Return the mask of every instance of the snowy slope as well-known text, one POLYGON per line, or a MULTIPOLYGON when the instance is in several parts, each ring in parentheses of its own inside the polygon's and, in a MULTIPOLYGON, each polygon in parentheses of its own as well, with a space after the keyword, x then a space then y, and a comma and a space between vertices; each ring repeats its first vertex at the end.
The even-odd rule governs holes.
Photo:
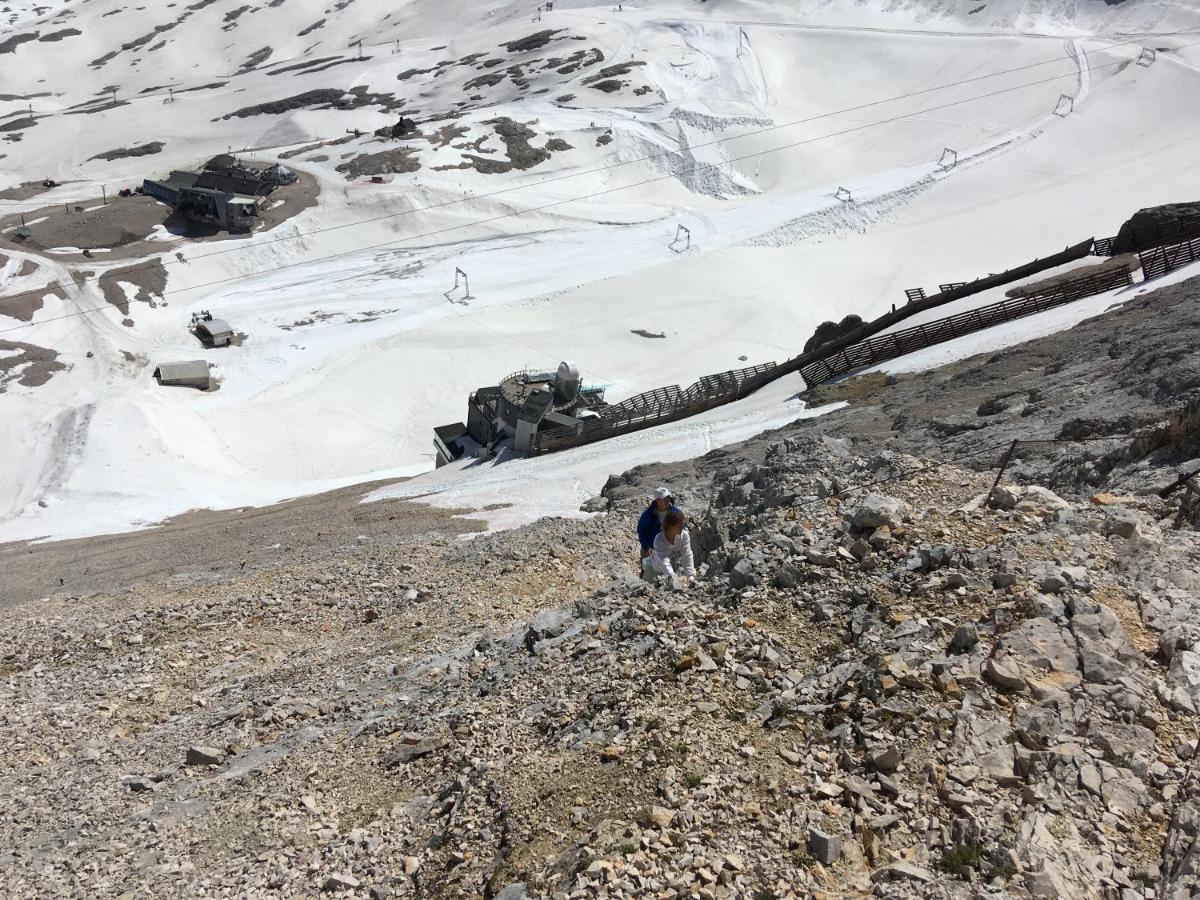
MULTIPOLYGON (((17 3, 0 33, 0 126, 32 117, 35 124, 0 132, 0 191, 49 176, 65 183, 46 194, 0 199, 0 218, 89 199, 233 148, 261 161, 312 146, 286 159, 320 188, 315 206, 250 239, 196 244, 160 230, 137 259, 163 261, 166 291, 130 305, 129 323, 103 299, 94 277, 137 260, 22 251, 0 236, 0 340, 51 350, 66 367, 36 387, 9 380, 0 394, 0 540, 132 528, 193 507, 246 505, 430 467, 432 426, 461 418, 468 391, 516 368, 572 358, 613 397, 795 353, 820 320, 884 312, 909 287, 975 277, 1114 229, 1134 208, 1196 196, 1196 119, 1185 112, 1200 85, 1200 33, 1200 12, 1186 2, 903 3, 665 2, 598 5, 566 0, 537 15, 536 4, 416 0, 405 3, 207 0, 139 9, 116 0, 93 0, 37 12, 17 3), (149 376, 156 361, 206 356, 222 384, 211 394, 159 389, 149 376), (212 309, 249 336, 243 346, 202 353, 183 327, 197 309, 212 309), (376 186, 337 168, 401 146, 417 168, 376 186), (535 164, 503 172, 511 150, 496 122, 508 119, 526 128, 535 164), (371 136, 402 113, 419 121, 421 136, 398 145, 371 136), (456 265, 470 273, 473 300, 447 301, 456 265), (253 108, 317 91, 340 93, 280 112, 253 108), (146 156, 96 160, 97 155, 156 142, 163 148, 146 156), (691 229, 692 248, 681 254, 670 246, 679 224, 691 229), (1162 50, 1150 68, 1133 64, 1145 41, 1162 50), (957 148, 960 165, 948 172, 936 165, 944 147, 957 148), (1076 98, 1071 116, 1051 115, 1060 93, 1076 98), (42 304, 30 317, 16 315, 32 290, 42 304), (852 191, 853 205, 833 199, 839 186, 852 191), (667 333, 651 342, 632 330, 667 333)), ((550 458, 527 464, 552 474, 560 464, 550 458)))

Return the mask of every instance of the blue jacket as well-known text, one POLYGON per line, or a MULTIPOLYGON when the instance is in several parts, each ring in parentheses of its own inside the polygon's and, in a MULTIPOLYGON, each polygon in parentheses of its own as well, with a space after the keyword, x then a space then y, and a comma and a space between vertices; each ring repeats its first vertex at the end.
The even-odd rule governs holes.
MULTIPOLYGON (((661 529, 661 521, 654 508, 654 501, 641 514, 638 522, 637 529, 638 538, 642 549, 647 551, 652 550, 655 538, 661 529)), ((682 512, 673 503, 668 512, 682 512)))

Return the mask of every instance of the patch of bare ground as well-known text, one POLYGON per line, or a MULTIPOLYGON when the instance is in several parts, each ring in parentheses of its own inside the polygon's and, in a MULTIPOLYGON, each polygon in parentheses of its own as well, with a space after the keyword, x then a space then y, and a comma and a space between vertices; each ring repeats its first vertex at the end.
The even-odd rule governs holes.
POLYGON ((156 306, 156 297, 160 302, 166 289, 167 271, 159 258, 152 261, 107 271, 100 276, 99 285, 106 301, 119 309, 124 316, 128 317, 130 313, 130 299, 122 285, 129 285, 136 288, 135 301, 148 303, 151 307, 156 306))
POLYGON ((418 171, 421 167, 417 149, 403 145, 403 147, 371 153, 360 154, 338 165, 335 170, 343 173, 348 181, 358 177, 392 174, 400 174, 418 171))
POLYGON ((67 298, 59 282, 55 281, 41 288, 21 289, 13 295, 0 297, 0 315, 26 322, 31 322, 35 314, 43 308, 46 296, 53 296, 63 300, 67 298))
POLYGON ((364 484, 262 507, 188 512, 143 531, 66 541, 0 544, 0 608, 66 590, 78 595, 101 591, 117 596, 136 585, 157 585, 171 590, 210 583, 255 578, 270 571, 291 569, 325 548, 353 548, 354 553, 382 542, 390 544, 410 541, 414 536, 455 535, 481 530, 481 523, 418 503, 391 501, 363 505, 359 499, 376 484, 364 484))
POLYGON ((47 383, 56 372, 64 371, 69 367, 58 360, 59 352, 27 343, 0 339, 0 393, 4 393, 10 384, 14 383, 26 387, 38 387, 47 383))
MULTIPOLYGON (((46 218, 31 226, 32 239, 18 244, 11 240, 11 235, 1 238, 22 251, 40 253, 61 247, 109 251, 91 256, 93 262, 112 262, 143 258, 164 251, 164 242, 147 239, 157 226, 163 226, 180 239, 176 246, 183 244, 244 239, 245 235, 213 230, 198 232, 176 216, 170 207, 144 195, 130 197, 110 197, 108 204, 95 209, 87 210, 92 203, 99 204, 99 200, 72 205, 69 212, 62 206, 45 207, 26 215, 27 220, 46 218), (75 212, 76 205, 87 211, 75 212)), ((313 176, 299 171, 297 182, 277 188, 260 208, 261 223, 256 232, 273 228, 317 204, 320 185, 313 176)), ((79 253, 54 253, 51 258, 57 261, 79 262, 89 258, 79 253)), ((0 229, 19 224, 19 217, 10 216, 0 219, 0 229)), ((251 161, 254 166, 263 163, 251 161)))
MULTIPOLYGON (((50 188, 46 187, 40 182, 31 181, 23 183, 15 187, 0 190, 0 200, 6 200, 17 201, 26 200, 37 196, 50 190, 50 188)), ((27 216, 27 218, 32 218, 32 216, 27 216)))
MULTIPOLYGON (((26 220, 44 219, 29 226, 32 237, 20 246, 27 250, 44 250, 62 247, 73 247, 83 249, 113 249, 143 241, 165 218, 164 207, 148 196, 113 197, 108 204, 101 205, 99 198, 91 202, 72 204, 67 209, 62 206, 48 206, 25 214, 26 220), (94 203, 96 208, 87 208, 94 203)), ((19 223, 19 217, 9 216, 0 221, 0 227, 9 227, 19 223)))
POLYGON ((111 161, 118 159, 140 157, 160 153, 164 146, 163 142, 156 141, 133 147, 116 149, 97 154, 89 159, 111 161))

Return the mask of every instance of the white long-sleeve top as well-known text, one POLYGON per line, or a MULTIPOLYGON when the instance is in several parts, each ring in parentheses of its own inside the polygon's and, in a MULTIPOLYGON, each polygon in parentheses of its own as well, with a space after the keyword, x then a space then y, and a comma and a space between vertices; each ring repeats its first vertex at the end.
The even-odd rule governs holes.
POLYGON ((677 574, 689 577, 696 576, 689 532, 685 527, 673 543, 668 541, 665 532, 660 531, 656 536, 653 544, 652 565, 656 572, 672 580, 677 574))

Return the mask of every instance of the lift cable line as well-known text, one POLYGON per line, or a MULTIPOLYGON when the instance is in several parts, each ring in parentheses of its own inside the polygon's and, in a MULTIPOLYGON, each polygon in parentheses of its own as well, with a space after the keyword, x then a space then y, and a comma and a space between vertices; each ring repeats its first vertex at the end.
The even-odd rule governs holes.
MULTIPOLYGON (((824 119, 862 111, 876 106, 913 98, 927 94, 1066 61, 1076 61, 1075 57, 1069 55, 1050 58, 1037 62, 963 79, 804 118, 751 130, 727 137, 716 138, 693 145, 688 149, 697 150, 824 119)), ((337 230, 461 202, 470 199, 485 199, 512 191, 520 190, 593 174, 678 154, 677 150, 668 150, 605 165, 548 177, 535 182, 469 195, 461 199, 412 210, 363 219, 280 238, 274 240, 289 240, 333 230, 337 230)), ((31 210, 43 208, 46 203, 29 202, 8 204, 0 209, 16 209, 21 207, 31 210)), ((1137 42, 1133 40, 1105 45, 1092 52, 1104 51, 1137 42)), ((342 135, 333 137, 315 138, 303 143, 320 142, 339 139, 342 135)), ((67 114, 67 112, 47 113, 40 119, 67 114)), ((1197 44, 1193 42, 1174 49, 1186 49, 1197 44)), ((1176 32, 1180 34, 1191 34, 1196 32, 1176 32)), ((1070 72, 1060 77, 1070 77, 1070 72)), ((145 94, 150 97, 160 94, 145 94)))
MULTIPOLYGON (((178 82, 166 87, 133 95, 116 106, 128 105, 136 101, 171 95, 175 91, 182 93, 207 86, 204 79, 196 79, 197 83, 194 88, 184 87, 185 82, 178 82)), ((1196 30, 1179 30, 1170 32, 1150 32, 1133 35, 1126 40, 1115 41, 1097 49, 1101 51, 1138 43, 1144 38, 1159 38, 1196 35, 1200 33, 1196 30)), ((231 79, 260 70, 266 70, 286 63, 309 59, 307 55, 273 60, 247 72, 219 73, 208 77, 208 82, 215 78, 231 79)), ((34 113, 30 107, 29 115, 41 119, 80 114, 86 111, 81 107, 103 102, 111 92, 104 92, 94 101, 90 101, 72 108, 43 113, 34 113)), ((395 55, 400 52, 398 38, 386 41, 369 44, 362 43, 358 41, 352 42, 347 49, 354 49, 360 45, 367 48, 382 47, 392 47, 391 54, 395 55)), ((1028 64, 1011 69, 978 77, 986 78, 1033 68, 1064 60, 1061 56, 1045 60, 1041 62, 1028 64)), ((1149 64, 1144 60, 1148 50, 1151 55, 1156 53, 1151 49, 1142 47, 1142 54, 1137 63, 1146 68, 1149 64)), ((1097 35, 1096 37, 1084 37, 1080 40, 1104 41, 1108 39, 1097 35)), ((1194 44, 1188 44, 1173 50, 1186 49, 1194 44)), ((220 90, 220 94, 229 94, 235 91, 220 90)), ((106 110, 96 109, 85 112, 101 112, 106 110)), ((975 79, 968 79, 960 83, 967 83, 975 79)), ((1154 57, 1150 57, 1151 63, 1154 57)), ((702 144, 696 147, 706 146, 702 144)))
MULTIPOLYGON (((627 166, 682 154, 677 150, 666 150, 588 169, 567 172, 533 181, 481 193, 467 193, 464 197, 422 207, 360 219, 290 235, 281 236, 254 244, 227 248, 192 257, 193 260, 277 243, 442 208, 473 200, 487 199, 513 192, 552 184, 570 179, 602 173, 627 166)), ((690 146, 691 151, 723 144, 779 130, 865 110, 874 107, 1031 69, 1054 63, 1076 60, 1073 56, 1058 57, 943 84, 787 122, 770 125, 722 138, 717 138, 690 146)), ((11 203, 0 206, 0 211, 25 209, 31 211, 46 208, 46 202, 29 201, 24 203, 11 203)), ((1130 41, 1106 45, 1101 51, 1136 42, 1130 41)), ((313 138, 309 143, 335 140, 335 138, 313 138)), ((1200 42, 1194 42, 1175 49, 1186 49, 1200 42)), ((163 260, 164 265, 176 264, 163 260)), ((1058 77, 1071 77, 1066 73, 1058 77)), ((1100 65, 1097 70, 1108 67, 1100 65)))
MULTIPOLYGON (((669 173, 614 187, 608 188, 470 222, 462 223, 313 258, 301 260, 258 271, 237 274, 207 282, 164 291, 160 296, 172 295, 245 279, 251 277, 346 257, 357 253, 389 247, 419 239, 433 237, 473 227, 477 227, 574 203, 597 198, 675 178, 675 173, 669 173)), ((848 128, 714 163, 693 163, 694 168, 716 169, 768 152, 778 152, 866 130, 921 115, 1055 81, 1063 76, 1053 77, 939 105, 900 114, 887 119, 860 124, 848 128)), ((109 305, 88 308, 71 313, 1 329, 0 333, 6 333, 92 312, 116 308, 109 305)), ((48 289, 44 287, 12 295, 0 301, 44 296, 48 289)), ((141 266, 131 267, 126 273, 172 263, 166 260, 156 260, 141 266)), ((1095 67, 1092 71, 1124 65, 1121 61, 1095 67)), ((79 286, 99 279, 95 277, 80 282, 79 286)), ((201 259, 214 254, 191 258, 201 259)))
MULTIPOLYGON (((673 172, 614 187, 505 213, 471 222, 461 223, 371 245, 367 245, 314 258, 301 260, 266 269, 234 275, 204 283, 164 291, 161 297, 235 281, 242 281, 250 277, 346 257, 354 254, 497 222, 672 179, 677 176, 673 172)), ((1056 75, 1051 77, 896 115, 890 118, 861 124, 837 131, 746 154, 714 163, 692 163, 694 170, 702 168, 715 169, 768 153, 773 153, 808 145, 977 101, 1056 81, 1065 76, 1056 75)), ((160 266, 196 261, 225 253, 267 246, 277 242, 363 223, 349 223, 255 244, 250 244, 174 261, 160 259, 127 269, 126 274, 160 266)), ((63 315, 1 329, 1 334, 114 307, 98 306, 63 315)), ((455 200, 363 221, 374 221, 436 209, 464 201, 455 200)), ((44 296, 49 288, 41 287, 0 298, 0 302, 44 296)), ((1125 65, 1124 60, 1093 67, 1093 72, 1125 65)), ((480 199, 518 189, 519 186, 469 198, 480 199)), ((78 281, 77 287, 99 280, 100 275, 78 281)), ((561 176, 537 183, 544 184, 567 176, 561 176)), ((658 156, 676 154, 680 151, 669 151, 658 156)), ((816 118, 824 118, 837 113, 830 113, 816 118)), ((621 164, 616 164, 607 168, 615 168, 621 164)))
MULTIPOLYGON (((507 187, 401 211, 235 246, 174 260, 160 259, 130 267, 130 272, 152 268, 157 265, 167 266, 203 260, 210 257, 271 246, 283 242, 372 223, 441 209, 473 200, 484 200, 521 190, 545 186, 573 178, 600 173, 637 163, 673 156, 683 156, 680 150, 669 150, 585 170, 564 173, 524 184, 507 187)), ((809 117, 791 122, 768 126, 733 136, 701 143, 688 148, 694 150, 837 116, 1015 72, 1047 63, 1043 62, 944 84, 809 117)), ((721 166, 819 140, 830 138, 971 102, 1058 80, 1069 75, 1063 74, 909 113, 780 147, 766 149, 719 163, 705 164, 711 167, 721 166)), ((45 294, 44 289, 32 289, 0 298, 0 303, 7 299, 18 300, 45 294)), ((586 199, 626 188, 619 187, 611 190, 596 192, 576 199, 586 199)), ((1116 62, 1094 67, 1095 71, 1122 65, 1116 62)), ((97 281, 100 275, 76 282, 81 287, 91 281, 97 281)), ((627 187, 653 183, 664 178, 656 177, 627 187)), ((1063 56, 1046 62, 1063 62, 1063 56)))

